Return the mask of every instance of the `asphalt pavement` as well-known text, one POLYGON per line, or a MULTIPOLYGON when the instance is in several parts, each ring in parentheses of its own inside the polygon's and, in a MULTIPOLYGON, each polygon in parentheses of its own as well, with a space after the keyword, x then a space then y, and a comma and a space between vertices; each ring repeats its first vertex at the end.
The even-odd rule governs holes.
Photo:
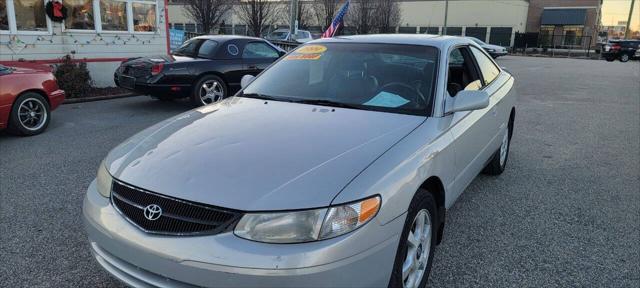
MULTIPOLYGON (((437 249, 429 287, 640 287, 640 62, 631 63, 508 56, 497 60, 517 77, 518 102, 515 129, 507 170, 499 177, 478 176, 448 212, 444 241, 437 249)), ((120 283, 101 269, 91 256, 81 218, 81 203, 86 188, 93 179, 100 161, 110 149, 138 131, 168 117, 190 109, 188 102, 161 102, 145 96, 124 99, 64 105, 54 112, 49 129, 42 135, 26 138, 0 133, 0 287, 123 287, 120 283)))

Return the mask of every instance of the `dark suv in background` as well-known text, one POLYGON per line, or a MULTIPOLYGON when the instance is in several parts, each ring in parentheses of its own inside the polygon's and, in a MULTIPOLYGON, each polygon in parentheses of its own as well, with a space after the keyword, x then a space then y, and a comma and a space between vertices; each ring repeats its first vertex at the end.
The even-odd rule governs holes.
POLYGON ((640 40, 611 40, 603 46, 602 53, 602 57, 610 62, 618 59, 622 62, 626 62, 632 59, 636 59, 640 58, 640 40))

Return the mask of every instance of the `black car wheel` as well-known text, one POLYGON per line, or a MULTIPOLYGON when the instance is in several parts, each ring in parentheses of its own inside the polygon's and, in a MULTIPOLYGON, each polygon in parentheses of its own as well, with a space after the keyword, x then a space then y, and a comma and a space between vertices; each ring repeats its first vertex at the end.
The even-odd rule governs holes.
POLYGON ((46 129, 50 121, 50 108, 46 99, 40 94, 32 92, 27 92, 18 97, 13 104, 10 116, 8 131, 16 135, 29 136, 40 134, 46 129))
POLYGON ((620 56, 620 61, 623 62, 628 62, 630 59, 630 55, 625 53, 620 56))
POLYGON ((604 59, 608 62, 613 62, 615 59, 615 57, 614 57, 609 56, 604 59))
POLYGON ((199 80, 194 87, 191 99, 193 104, 197 106, 201 106, 210 104, 215 103, 223 99, 227 96, 227 89, 226 85, 223 80, 219 77, 214 75, 206 75, 199 79, 199 80))

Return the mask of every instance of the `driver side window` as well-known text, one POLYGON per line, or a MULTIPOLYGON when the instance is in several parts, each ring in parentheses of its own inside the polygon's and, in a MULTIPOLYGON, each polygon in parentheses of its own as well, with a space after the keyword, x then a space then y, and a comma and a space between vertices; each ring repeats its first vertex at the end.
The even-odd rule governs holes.
POLYGON ((458 47, 451 51, 449 57, 447 85, 447 90, 450 96, 453 97, 463 90, 478 90, 482 88, 482 82, 477 72, 470 52, 467 47, 458 47))

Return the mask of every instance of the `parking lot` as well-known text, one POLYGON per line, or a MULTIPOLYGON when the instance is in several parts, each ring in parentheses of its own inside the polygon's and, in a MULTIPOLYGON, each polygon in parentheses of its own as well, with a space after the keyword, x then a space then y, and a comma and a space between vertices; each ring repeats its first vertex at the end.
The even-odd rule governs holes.
MULTIPOLYGON (((517 88, 520 95, 511 153, 506 172, 498 177, 478 176, 448 213, 444 241, 438 248, 430 280, 430 287, 539 287, 543 286, 602 287, 640 287, 640 66, 638 62, 628 63, 582 60, 521 57, 504 57, 497 61, 517 77, 517 88)), ((122 286, 99 267, 90 254, 81 218, 82 198, 102 159, 110 149, 138 131, 168 117, 190 109, 187 101, 161 102, 144 96, 124 99, 64 105, 53 113, 53 120, 44 135, 21 139, 2 132, 0 141, 0 287, 118 287, 122 286)))

